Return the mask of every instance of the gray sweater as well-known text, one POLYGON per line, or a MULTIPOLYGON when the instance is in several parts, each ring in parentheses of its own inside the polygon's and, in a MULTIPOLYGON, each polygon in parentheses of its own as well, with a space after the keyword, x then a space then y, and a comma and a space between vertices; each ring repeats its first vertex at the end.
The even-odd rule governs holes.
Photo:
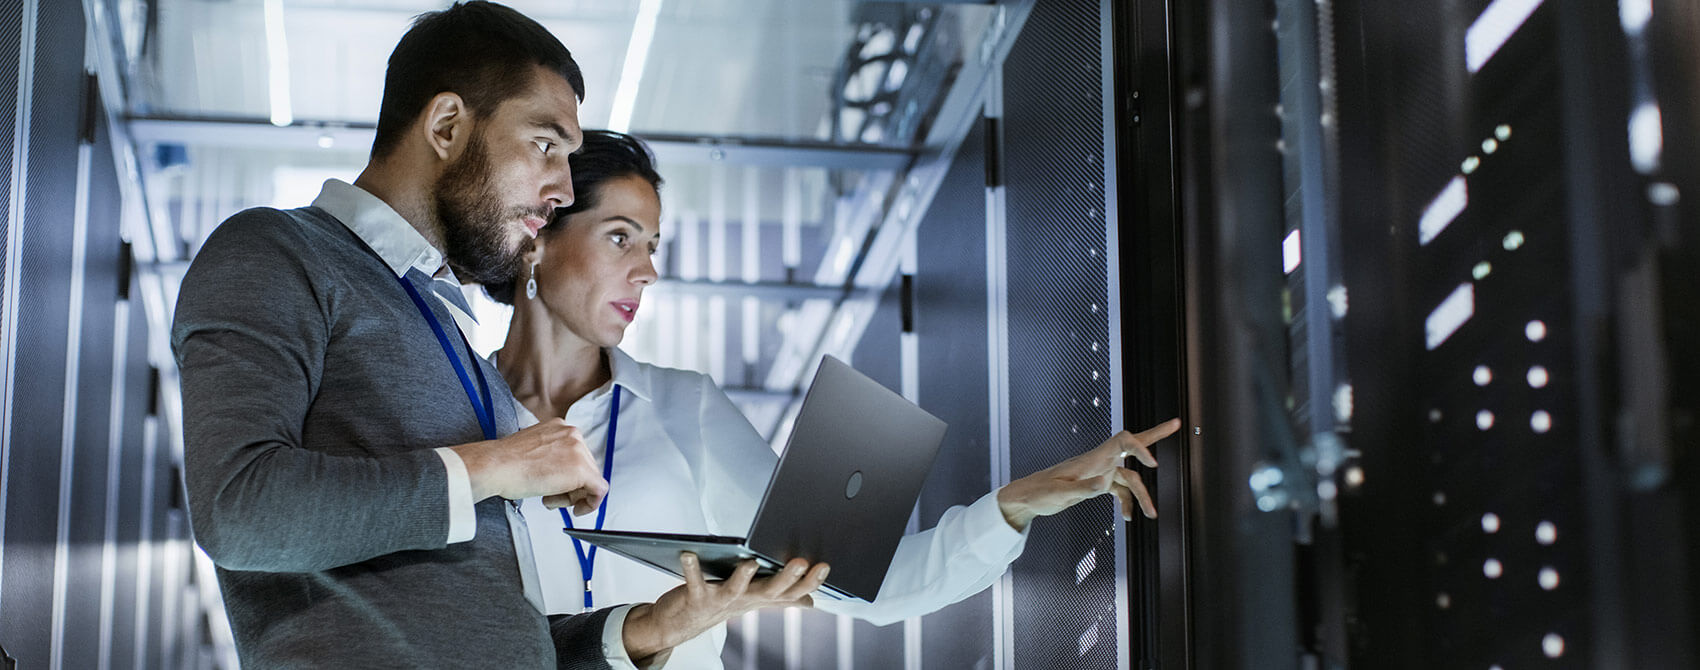
MULTIPOLYGON (((244 667, 428 668, 547 668, 584 668, 607 668, 600 644, 607 611, 547 619, 524 599, 510 530, 499 498, 478 503, 476 539, 448 546, 449 508, 445 467, 433 448, 484 440, 475 412, 442 348, 395 275, 353 232, 320 209, 250 209, 231 217, 210 236, 183 280, 171 336, 181 375, 189 510, 196 539, 214 561, 244 667)), ((437 299, 426 297, 466 365, 480 365, 489 384, 500 435, 517 429, 511 392, 488 362, 468 359, 451 318, 437 299)))

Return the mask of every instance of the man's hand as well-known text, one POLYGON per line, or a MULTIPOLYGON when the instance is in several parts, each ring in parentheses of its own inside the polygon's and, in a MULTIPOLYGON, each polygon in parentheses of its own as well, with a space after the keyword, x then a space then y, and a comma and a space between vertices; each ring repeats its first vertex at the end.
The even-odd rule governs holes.
POLYGON ((800 558, 791 560, 778 573, 755 580, 758 564, 755 560, 743 561, 726 581, 709 583, 705 580, 696 555, 686 551, 680 557, 686 583, 665 593, 652 604, 638 605, 628 613, 623 630, 628 656, 640 662, 699 635, 716 625, 753 610, 770 607, 813 606, 809 594, 823 585, 830 567, 825 563, 811 564, 800 558))
POLYGON ((481 501, 494 495, 513 500, 542 496, 544 504, 551 509, 571 505, 578 515, 595 509, 609 490, 578 430, 559 418, 551 418, 498 440, 484 441, 451 447, 467 466, 474 501, 481 501))
POLYGON ((1146 517, 1156 519, 1156 510, 1144 483, 1137 473, 1122 466, 1125 458, 1131 455, 1149 468, 1158 464, 1148 447, 1176 432, 1182 425, 1177 417, 1137 434, 1121 431, 1092 450, 1010 483, 998 491, 999 506, 1007 522, 1017 530, 1024 530, 1034 517, 1056 514, 1086 500, 1109 492, 1120 500, 1124 520, 1130 520, 1136 503, 1146 517))

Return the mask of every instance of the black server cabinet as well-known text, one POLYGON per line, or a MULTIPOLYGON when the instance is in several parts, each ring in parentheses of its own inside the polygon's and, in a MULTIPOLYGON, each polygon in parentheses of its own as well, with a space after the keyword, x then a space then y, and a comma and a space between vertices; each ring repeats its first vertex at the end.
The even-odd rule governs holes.
POLYGON ((1168 667, 1359 668, 1691 667, 1696 663, 1695 519, 1700 470, 1694 458, 1697 366, 1696 114, 1699 13, 1691 3, 1482 0, 1391 5, 1357 0, 1135 4, 1121 28, 1133 45, 1121 97, 1123 131, 1138 137, 1138 165, 1174 168, 1172 187, 1146 179, 1150 221, 1161 222, 1169 203, 1180 226, 1188 413, 1200 432, 1192 436, 1183 563, 1159 562, 1163 582, 1182 574, 1181 597, 1147 601, 1135 631, 1168 667))
POLYGON ((1661 82, 1653 66, 1693 65, 1693 10, 1683 3, 1495 2, 1475 0, 1391 11, 1368 2, 1339 4, 1345 280, 1355 309, 1345 325, 1360 414, 1353 430, 1367 475, 1361 491, 1347 498, 1343 528, 1354 593, 1351 659, 1361 667, 1692 667, 1694 661, 1692 507, 1697 481, 1681 438, 1693 401, 1670 392, 1693 383, 1691 320, 1693 265, 1692 207, 1679 199, 1692 192, 1692 117, 1646 115, 1663 104, 1692 111, 1692 73, 1661 82))

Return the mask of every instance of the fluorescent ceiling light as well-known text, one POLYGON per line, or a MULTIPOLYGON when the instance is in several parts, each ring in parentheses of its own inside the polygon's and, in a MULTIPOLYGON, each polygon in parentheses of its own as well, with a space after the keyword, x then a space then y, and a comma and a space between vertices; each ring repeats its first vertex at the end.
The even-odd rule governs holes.
POLYGON ((1526 21, 1533 12, 1541 6, 1543 0, 1494 0, 1472 24, 1465 35, 1466 62, 1469 72, 1477 73, 1485 64, 1526 21))
POLYGON ((293 120, 290 92, 290 72, 288 51, 284 28, 282 0, 264 0, 264 19, 269 70, 270 123, 281 127, 290 125, 293 120))
POLYGON ((621 75, 614 98, 608 129, 620 132, 628 132, 635 107, 636 98, 654 35, 662 0, 641 0, 631 38, 623 63, 621 75))

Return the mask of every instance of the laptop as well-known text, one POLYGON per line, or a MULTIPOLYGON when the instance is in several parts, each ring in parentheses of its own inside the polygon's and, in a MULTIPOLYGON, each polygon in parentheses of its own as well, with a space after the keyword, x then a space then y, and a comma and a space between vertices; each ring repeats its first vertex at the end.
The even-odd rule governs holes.
POLYGON ((742 560, 756 559, 762 568, 757 574, 770 574, 795 556, 832 565, 828 578, 817 594, 833 599, 875 599, 944 435, 947 424, 829 355, 822 360, 751 527, 747 538, 629 531, 563 529, 567 534, 682 578, 679 561, 680 552, 695 552, 706 577, 725 580, 742 560))

